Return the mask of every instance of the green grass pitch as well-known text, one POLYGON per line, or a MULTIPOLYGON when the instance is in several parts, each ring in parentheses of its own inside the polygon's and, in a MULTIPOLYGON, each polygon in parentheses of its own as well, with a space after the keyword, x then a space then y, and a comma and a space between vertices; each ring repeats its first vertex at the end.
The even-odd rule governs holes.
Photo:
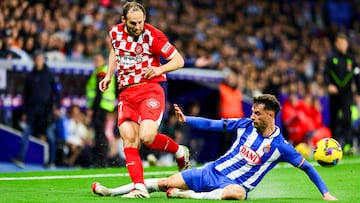
MULTIPOLYGON (((78 202, 104 202, 108 203, 117 202, 126 203, 131 202, 142 203, 157 202, 155 203, 176 202, 182 203, 197 202, 209 202, 208 200, 172 199, 167 199, 165 193, 152 193, 150 199, 123 199, 119 197, 100 197, 92 194, 91 189, 91 183, 97 181, 109 187, 114 187, 131 182, 125 168, 112 168, 110 169, 85 169, 54 171, 24 172, 12 172, 0 173, 0 202, 34 202, 38 203, 43 202, 62 202, 67 203, 78 202)), ((323 202, 320 194, 316 188, 302 171, 292 167, 287 164, 279 164, 276 168, 271 171, 263 180, 254 191, 250 192, 248 198, 247 202, 275 203, 280 202, 323 202)), ((332 194, 338 198, 340 202, 357 202, 360 198, 360 156, 346 157, 336 166, 332 168, 324 168, 312 161, 327 185, 332 194)), ((145 169, 145 178, 168 176, 176 171, 176 167, 152 167, 145 169)), ((223 202, 225 201, 211 200, 210 202, 223 202)))

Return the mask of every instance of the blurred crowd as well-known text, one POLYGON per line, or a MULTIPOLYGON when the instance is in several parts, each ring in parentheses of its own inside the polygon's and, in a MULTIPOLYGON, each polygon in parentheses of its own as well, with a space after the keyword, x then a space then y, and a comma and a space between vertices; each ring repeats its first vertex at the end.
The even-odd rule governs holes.
MULTIPOLYGON (((207 63, 199 63, 199 67, 221 70, 229 68, 237 69, 245 81, 239 80, 240 85, 250 94, 258 91, 262 92, 266 90, 276 93, 283 90, 277 87, 290 81, 299 80, 305 82, 313 81, 321 85, 322 73, 325 58, 331 51, 331 41, 337 32, 342 31, 347 33, 349 37, 352 51, 359 52, 358 46, 360 42, 359 29, 360 7, 356 1, 319 0, 321 1, 309 0, 300 1, 294 0, 280 0, 274 1, 258 0, 254 1, 238 0, 226 0, 222 1, 208 0, 181 1, 173 0, 151 0, 142 2, 147 10, 147 21, 164 31, 169 38, 188 60, 204 59, 207 63)), ((91 59, 95 53, 100 52, 106 54, 109 48, 107 32, 110 26, 120 22, 121 10, 125 0, 80 0, 40 1, 8 0, 1 3, 0 10, 0 49, 2 58, 20 57, 10 50, 19 49, 31 55, 36 50, 41 50, 47 53, 48 60, 84 60, 91 59)))
MULTIPOLYGON (((322 84, 322 74, 325 58, 331 51, 331 39, 340 31, 347 33, 350 39, 351 49, 355 53, 359 52, 360 34, 359 30, 360 6, 356 1, 324 0, 317 1, 313 0, 279 0, 275 1, 259 0, 252 1, 240 0, 226 0, 222 1, 208 0, 181 1, 175 0, 150 0, 142 2, 147 10, 147 21, 162 30, 182 53, 184 57, 195 67, 222 70, 229 68, 237 70, 239 74, 239 85, 245 93, 250 95, 265 91, 277 94, 287 89, 283 84, 297 82, 306 87, 314 83, 320 88, 322 84)), ((14 58, 21 57, 21 51, 31 55, 36 50, 41 50, 46 53, 48 60, 90 60, 97 53, 107 54, 109 47, 107 32, 110 25, 119 23, 123 4, 127 1, 121 0, 52 0, 48 1, 34 0, 30 1, 20 0, 7 0, 0 3, 0 58, 14 58)))
MULTIPOLYGON (((352 0, 224 0, 150 0, 141 2, 147 10, 147 22, 157 27, 164 32, 186 59, 187 66, 208 69, 226 71, 230 69, 237 74, 237 82, 235 86, 240 89, 244 97, 250 97, 262 93, 270 93, 276 95, 283 103, 290 93, 296 92, 299 98, 311 98, 306 100, 310 105, 317 104, 316 100, 320 100, 326 93, 323 76, 325 61, 332 51, 332 41, 338 32, 343 32, 347 34, 350 43, 350 50, 356 57, 356 61, 360 64, 360 2, 352 0)), ((45 53, 47 60, 63 61, 68 60, 92 60, 94 55, 101 53, 106 57, 109 49, 108 28, 112 25, 119 23, 122 12, 122 6, 126 1, 120 0, 6 0, 0 3, 0 58, 12 59, 25 57, 39 50, 45 53)), ((323 106, 316 106, 324 115, 323 106)), ((323 124, 328 124, 325 118, 323 124)))

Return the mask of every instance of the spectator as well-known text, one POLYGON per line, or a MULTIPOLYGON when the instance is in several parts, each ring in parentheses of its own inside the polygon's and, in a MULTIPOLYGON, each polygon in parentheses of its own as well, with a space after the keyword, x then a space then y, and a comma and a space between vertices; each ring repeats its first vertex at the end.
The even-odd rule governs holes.
POLYGON ((52 61, 64 61, 66 60, 66 56, 64 52, 65 50, 65 42, 61 37, 56 34, 51 34, 53 35, 50 35, 49 39, 45 53, 47 60, 52 61))
POLYGON ((69 166, 74 166, 79 157, 83 151, 87 147, 92 149, 94 142, 94 135, 91 129, 88 128, 85 122, 85 115, 81 111, 80 107, 76 105, 71 105, 68 110, 68 121, 66 122, 67 126, 66 125, 67 130, 66 143, 69 148, 69 155, 65 160, 65 164, 69 166))
POLYGON ((73 60, 75 60, 80 61, 85 60, 84 52, 85 46, 81 41, 74 41, 73 44, 73 46, 71 50, 68 54, 68 59, 73 60))
MULTIPOLYGON (((192 159, 197 162, 202 162, 204 161, 200 159, 206 147, 206 136, 203 136, 203 135, 200 130, 195 128, 191 128, 190 126, 184 125, 180 123, 181 127, 181 130, 188 141, 187 142, 187 146, 189 146, 190 150, 192 153, 192 159)), ((185 111, 189 116, 200 116, 201 108, 201 106, 200 101, 196 100, 191 100, 187 105, 185 111)))
POLYGON ((319 99, 313 98, 310 94, 306 94, 304 99, 301 98, 294 89, 290 93, 288 99, 284 103, 282 111, 282 120, 286 131, 288 136, 288 140, 295 146, 302 143, 307 145, 310 147, 314 147, 317 141, 323 138, 329 137, 328 138, 332 137, 330 129, 323 125, 321 111, 319 105, 319 99))
POLYGON ((45 134, 48 142, 50 146, 49 149, 50 158, 47 164, 50 167, 55 167, 56 153, 57 149, 55 131, 55 120, 60 114, 60 86, 55 76, 47 67, 43 53, 37 51, 34 55, 34 66, 32 71, 27 76, 24 85, 23 106, 26 123, 25 130, 24 130, 19 153, 17 157, 12 160, 18 167, 24 167, 24 164, 29 143, 29 135, 45 134))
MULTIPOLYGON (((244 117, 244 114, 242 106, 242 93, 238 85, 239 78, 238 77, 238 73, 231 69, 226 69, 228 70, 224 70, 225 74, 225 81, 219 84, 219 97, 218 118, 240 118, 244 117)), ((226 152, 232 141, 235 135, 234 133, 225 133, 224 132, 225 136, 221 136, 220 153, 222 154, 226 152)))

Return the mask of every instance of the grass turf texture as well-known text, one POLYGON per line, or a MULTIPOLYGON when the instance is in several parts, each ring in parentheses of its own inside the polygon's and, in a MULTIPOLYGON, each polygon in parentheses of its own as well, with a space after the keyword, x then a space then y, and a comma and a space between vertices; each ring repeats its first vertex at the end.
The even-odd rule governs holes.
MULTIPOLYGON (((145 203, 154 202, 158 203, 173 202, 207 202, 210 200, 174 199, 167 199, 166 194, 161 192, 152 193, 150 199, 123 199, 119 197, 100 197, 92 194, 91 189, 91 183, 95 181, 100 182, 108 187, 114 187, 131 182, 125 168, 112 168, 110 169, 85 169, 57 171, 26 172, 4 173, 0 173, 0 202, 64 202, 68 203, 75 202, 104 202, 109 203, 116 202, 129 203, 127 202, 145 203)), ((309 202, 322 202, 320 194, 317 189, 302 171, 292 167, 287 164, 280 164, 267 175, 254 191, 250 192, 246 202, 300 202, 304 203, 309 202)), ((325 168, 312 161, 333 195, 339 198, 340 202, 357 202, 360 198, 359 190, 360 186, 360 156, 354 157, 345 157, 343 161, 338 165, 332 168, 325 168)), ((176 167, 153 167, 145 169, 146 174, 146 178, 168 176, 176 171, 176 167)), ((226 201, 213 200, 210 202, 224 202, 226 201)))

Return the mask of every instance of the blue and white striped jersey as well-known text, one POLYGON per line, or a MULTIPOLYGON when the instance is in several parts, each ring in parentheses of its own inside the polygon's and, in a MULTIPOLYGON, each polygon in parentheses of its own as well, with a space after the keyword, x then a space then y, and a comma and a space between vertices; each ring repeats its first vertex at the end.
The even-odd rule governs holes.
POLYGON ((213 120, 196 117, 187 117, 188 124, 197 128, 218 131, 236 132, 237 135, 230 149, 222 156, 216 160, 210 163, 210 167, 214 168, 229 178, 246 187, 250 191, 254 189, 256 185, 260 182, 267 172, 273 168, 278 162, 287 162, 297 167, 303 162, 303 158, 294 148, 291 144, 286 141, 280 132, 279 126, 278 126, 270 137, 264 137, 254 128, 251 120, 247 118, 231 119, 213 120), (227 129, 223 129, 225 125, 227 129))

